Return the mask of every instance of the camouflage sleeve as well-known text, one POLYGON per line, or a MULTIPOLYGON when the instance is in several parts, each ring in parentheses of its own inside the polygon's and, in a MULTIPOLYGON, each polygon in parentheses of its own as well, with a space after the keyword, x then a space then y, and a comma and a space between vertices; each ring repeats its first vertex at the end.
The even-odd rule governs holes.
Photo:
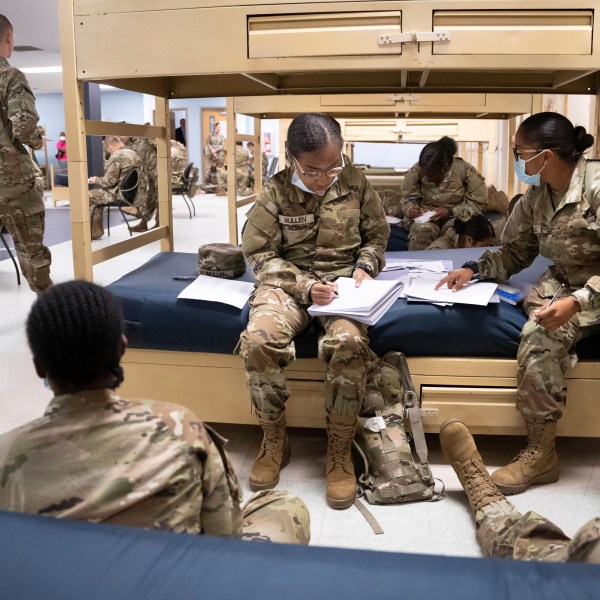
POLYGON ((588 280, 583 288, 572 293, 571 296, 579 303, 581 311, 594 311, 600 309, 600 276, 593 276, 588 280))
POLYGON ((400 203, 403 215, 407 215, 407 211, 411 204, 411 200, 416 200, 419 204, 422 200, 422 195, 421 190, 419 168, 418 164, 414 164, 405 174, 402 186, 402 197, 400 203))
POLYGON ((8 116, 12 124, 12 132, 13 140, 17 140, 24 144, 28 145, 34 149, 39 149, 43 147, 43 129, 37 125, 39 118, 35 105, 35 98, 25 77, 19 70, 14 70, 11 76, 11 80, 7 89, 7 110, 8 116))
POLYGON ((278 208, 270 188, 267 184, 254 206, 247 213, 247 220, 242 238, 242 250, 252 269, 257 281, 261 283, 281 288, 302 304, 310 304, 310 289, 315 282, 313 278, 308 277, 297 267, 292 263, 281 258, 278 249, 282 241, 282 234, 278 219, 278 208))
POLYGON ((377 193, 365 179, 363 195, 360 228, 362 243, 357 260, 358 262, 367 264, 371 268, 374 277, 377 276, 385 264, 384 254, 390 233, 390 227, 387 221, 383 208, 382 203, 377 193))
POLYGON ((507 280, 510 276, 528 267, 539 253, 539 241, 533 230, 533 216, 531 187, 516 205, 507 222, 502 234, 502 248, 498 251, 485 250, 478 261, 481 277, 503 280, 507 280))
POLYGON ((483 176, 470 164, 464 163, 466 167, 464 178, 466 189, 463 201, 452 207, 453 216, 467 221, 470 217, 484 213, 487 201, 488 193, 483 176))
POLYGON ((121 163, 119 159, 114 157, 110 158, 106 166, 106 171, 103 177, 98 180, 98 184, 104 189, 111 189, 115 188, 118 184, 120 180, 121 172, 121 163))
POLYGON ((224 136, 220 136, 218 142, 217 147, 215 148, 217 152, 219 152, 224 151, 225 147, 225 140, 224 136))
POLYGON ((172 411, 169 415, 175 422, 171 426, 175 431, 179 428, 183 439, 194 449, 196 457, 202 465, 201 486, 200 528, 203 534, 240 537, 241 533, 241 488, 225 449, 226 440, 210 427, 202 423, 194 413, 182 407, 177 407, 180 413, 174 416, 172 411))

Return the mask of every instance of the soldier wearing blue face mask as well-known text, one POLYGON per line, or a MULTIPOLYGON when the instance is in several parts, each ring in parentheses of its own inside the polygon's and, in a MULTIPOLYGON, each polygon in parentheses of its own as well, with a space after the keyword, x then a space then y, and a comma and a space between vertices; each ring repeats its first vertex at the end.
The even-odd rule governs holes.
POLYGON ((514 151, 516 175, 531 187, 515 205, 502 234, 503 247, 497 252, 485 251, 478 261, 465 264, 460 270, 452 271, 438 285, 459 289, 474 276, 504 280, 530 265, 538 253, 555 262, 541 277, 523 303, 529 319, 522 331, 518 353, 517 406, 524 418, 528 434, 528 446, 506 466, 494 471, 492 480, 503 494, 520 493, 533 484, 546 484, 559 480, 559 468, 555 445, 557 422, 564 410, 564 373, 577 359, 574 349, 576 341, 600 332, 600 170, 599 163, 584 160, 583 153, 593 145, 594 139, 582 126, 576 127, 565 117, 557 113, 543 112, 528 117, 517 130, 514 151))
MULTIPOLYGON (((293 337, 308 327, 312 320, 306 309, 312 303, 327 305, 336 295, 335 277, 353 277, 358 287, 363 280, 375 277, 384 265, 384 254, 390 230, 379 198, 360 170, 356 169, 342 153, 343 141, 339 124, 332 117, 309 112, 295 118, 288 129, 287 148, 290 166, 271 178, 248 213, 242 241, 242 249, 254 272, 258 284, 251 301, 248 327, 241 335, 239 351, 245 362, 249 394, 263 431, 263 444, 250 472, 250 486, 253 491, 277 486, 280 470, 289 460, 289 446, 285 428, 285 403, 289 395, 284 370, 295 358, 293 337)), ((326 498, 331 507, 341 509, 351 506, 356 496, 356 482, 350 453, 356 422, 367 384, 367 377, 377 365, 367 337, 367 326, 351 319, 328 316, 316 318, 323 331, 319 344, 319 355, 328 363, 325 380, 328 444, 326 498)))

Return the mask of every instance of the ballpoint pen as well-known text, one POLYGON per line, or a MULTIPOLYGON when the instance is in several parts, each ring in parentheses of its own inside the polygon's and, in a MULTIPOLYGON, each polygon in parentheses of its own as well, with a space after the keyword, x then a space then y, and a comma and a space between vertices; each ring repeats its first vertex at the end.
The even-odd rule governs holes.
MULTIPOLYGON (((321 284, 326 285, 333 285, 332 282, 327 281, 324 277, 319 275, 312 269, 310 269, 310 272, 318 279, 321 284)), ((333 288, 333 292, 335 296, 339 295, 337 291, 333 288)))
POLYGON ((173 276, 172 279, 175 280, 179 280, 183 281, 188 280, 193 280, 197 279, 197 275, 193 275, 195 276, 173 276))
POLYGON ((553 304, 558 297, 560 293, 564 286, 562 283, 555 293, 548 304, 543 308, 547 308, 553 304))

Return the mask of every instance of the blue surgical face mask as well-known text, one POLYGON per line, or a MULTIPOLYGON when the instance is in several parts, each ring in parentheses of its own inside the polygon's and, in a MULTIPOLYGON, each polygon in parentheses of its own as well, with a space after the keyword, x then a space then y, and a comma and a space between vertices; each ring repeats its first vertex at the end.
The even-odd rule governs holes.
POLYGON ((545 164, 536 174, 530 175, 526 174, 525 170, 526 168, 526 163, 533 159, 537 157, 544 152, 542 151, 531 158, 526 160, 520 158, 514 161, 514 171, 517 176, 524 184, 528 185, 541 186, 541 179, 540 172, 545 168, 545 164))
MULTIPOLYGON (((293 173, 291 183, 300 189, 308 193, 313 194, 317 194, 308 188, 301 179, 295 167, 293 167, 293 173)), ((328 191, 330 187, 336 183, 339 177, 336 175, 329 185, 326 191, 328 191)))

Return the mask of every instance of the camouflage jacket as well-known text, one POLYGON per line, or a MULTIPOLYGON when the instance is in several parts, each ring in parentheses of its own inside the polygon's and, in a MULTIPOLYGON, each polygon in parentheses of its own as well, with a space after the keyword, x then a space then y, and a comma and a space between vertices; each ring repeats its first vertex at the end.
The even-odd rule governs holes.
POLYGON ((16 68, 11 67, 5 58, 0 57, 0 186, 9 186, 33 182, 39 174, 39 169, 33 161, 24 145, 28 145, 34 149, 40 149, 43 145, 43 129, 37 125, 39 118, 35 105, 35 98, 24 74, 16 68))
MULTIPOLYGON (((548 185, 530 186, 525 194, 516 205, 508 220, 502 235, 502 248, 498 251, 485 251, 479 259, 480 272, 482 276, 504 280, 530 265, 538 254, 554 261, 553 271, 558 279, 566 285, 580 304, 582 311, 578 316, 581 325, 588 325, 600 321, 600 163, 591 163, 591 170, 586 178, 586 161, 582 158, 575 169, 568 190, 559 205, 554 209, 551 191, 548 185)), ((550 297, 555 290, 540 290, 543 296, 550 297)))
MULTIPOLYGON (((433 209, 439 207, 451 208, 455 217, 466 220, 472 216, 480 214, 485 210, 487 199, 487 189, 484 179, 475 168, 460 158, 455 157, 450 168, 441 183, 436 184, 421 176, 418 163, 412 166, 405 175, 402 186, 402 193, 401 208, 405 216, 412 200, 420 204, 425 209, 433 209)), ((412 219, 405 217, 411 223, 412 219)))
POLYGON ((139 174, 138 190, 136 200, 137 205, 141 200, 141 196, 145 195, 147 187, 147 176, 145 171, 142 167, 142 162, 139 155, 133 150, 129 148, 120 148, 111 155, 106 165, 104 176, 98 180, 98 185, 118 198, 122 199, 119 188, 124 179, 136 168, 139 174))
POLYGON ((188 165, 188 155, 186 147, 178 141, 171 148, 171 185, 174 187, 179 186, 182 182, 183 173, 188 165))
POLYGON ((136 137, 131 137, 125 145, 137 153, 141 160, 142 166, 148 176, 156 178, 157 166, 157 152, 156 141, 154 138, 136 137))
POLYGON ((203 425, 191 411, 175 404, 147 401, 126 401, 107 388, 56 397, 50 403, 43 417, 0 437, 0 508, 12 511, 189 533, 237 536, 241 535, 240 487, 223 448, 223 439, 203 425))
POLYGON ((315 280, 309 271, 312 267, 319 273, 350 277, 357 262, 365 263, 377 275, 385 263, 384 254, 390 230, 378 196, 361 172, 352 165, 349 163, 323 197, 302 191, 291 183, 292 170, 288 167, 271 178, 248 213, 242 241, 242 248, 258 282, 283 289, 302 304, 310 304, 310 289, 315 280))
POLYGON ((205 155, 210 159, 219 154, 224 152, 225 148, 225 139, 222 133, 214 134, 216 133, 210 133, 206 139, 205 155))

